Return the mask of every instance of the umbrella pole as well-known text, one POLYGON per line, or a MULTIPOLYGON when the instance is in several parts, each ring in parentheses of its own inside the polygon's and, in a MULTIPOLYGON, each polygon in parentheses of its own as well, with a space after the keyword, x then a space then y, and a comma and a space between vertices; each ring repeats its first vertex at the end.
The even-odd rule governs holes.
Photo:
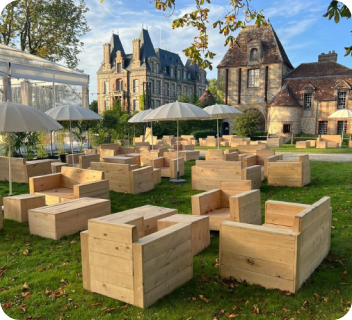
POLYGON ((51 135, 51 142, 50 140, 51 148, 51 156, 53 156, 53 148, 52 144, 53 140, 52 142, 53 138, 53 131, 50 131, 51 135))
POLYGON ((344 122, 346 121, 343 121, 342 135, 342 139, 341 148, 343 148, 343 144, 344 132, 344 122))
POLYGON ((179 120, 177 120, 177 138, 176 140, 177 144, 176 142, 177 146, 177 175, 176 179, 179 180, 180 176, 179 178, 179 142, 178 144, 179 140, 178 142, 179 132, 179 120))
POLYGON ((152 146, 152 151, 153 149, 153 122, 151 122, 151 132, 152 146))
POLYGON ((73 150, 73 145, 72 136, 72 132, 71 119, 70 121, 70 144, 71 148, 72 160, 73 167, 75 167, 74 161, 73 150))
POLYGON ((11 134, 12 133, 8 132, 9 151, 9 196, 12 196, 12 176, 11 159, 11 134))
POLYGON ((217 133, 218 137, 217 141, 218 145, 218 150, 220 145, 219 142, 220 144, 219 139, 219 124, 218 119, 219 121, 218 116, 217 114, 217 133))

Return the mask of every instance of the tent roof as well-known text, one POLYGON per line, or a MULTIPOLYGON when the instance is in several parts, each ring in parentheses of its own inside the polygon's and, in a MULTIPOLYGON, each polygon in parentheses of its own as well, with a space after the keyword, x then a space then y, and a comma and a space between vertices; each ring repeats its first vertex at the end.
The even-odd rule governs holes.
POLYGON ((0 44, 0 73, 11 74, 11 76, 24 79, 45 81, 75 85, 87 86, 89 83, 89 77, 88 75, 71 69, 61 65, 11 47, 0 44))

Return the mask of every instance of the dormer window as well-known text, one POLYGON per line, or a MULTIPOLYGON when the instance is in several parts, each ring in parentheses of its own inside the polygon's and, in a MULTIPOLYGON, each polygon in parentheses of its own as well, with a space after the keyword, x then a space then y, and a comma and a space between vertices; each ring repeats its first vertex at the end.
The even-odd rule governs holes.
POLYGON ((338 102, 337 109, 345 109, 346 107, 346 92, 338 92, 338 102))
POLYGON ((122 69, 122 65, 123 64, 119 63, 117 65, 117 72, 120 73, 121 73, 122 69))
POLYGON ((156 64, 156 72, 158 75, 160 71, 159 70, 159 64, 156 64))
POLYGON ((250 60, 253 61, 257 61, 258 59, 258 50, 257 48, 253 48, 252 50, 251 48, 250 55, 250 60))
POLYGON ((192 74, 188 73, 188 79, 191 80, 191 75, 192 74))
POLYGON ((151 72, 154 72, 154 67, 153 62, 150 62, 150 66, 151 72))
POLYGON ((312 105, 312 98, 313 94, 311 93, 304 93, 304 109, 306 110, 310 110, 312 105))
POLYGON ((170 76, 173 77, 174 77, 174 69, 172 66, 170 69, 170 76))

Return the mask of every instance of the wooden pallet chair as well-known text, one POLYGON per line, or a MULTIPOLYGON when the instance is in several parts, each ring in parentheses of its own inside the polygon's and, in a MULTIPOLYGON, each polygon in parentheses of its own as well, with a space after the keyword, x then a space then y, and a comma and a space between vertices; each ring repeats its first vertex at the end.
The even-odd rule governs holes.
POLYGON ((220 182, 223 181, 251 180, 253 189, 260 189, 261 183, 261 170, 260 166, 255 166, 244 168, 242 168, 242 161, 213 161, 197 160, 196 165, 192 167, 192 190, 201 190, 206 191, 220 188, 220 182))
POLYGON ((266 201, 265 206, 265 223, 260 226, 229 221, 223 222, 220 227, 220 276, 226 278, 232 278, 268 288, 278 289, 295 293, 311 275, 327 255, 330 249, 331 235, 331 222, 332 214, 329 197, 324 197, 312 205, 273 201, 266 201))
POLYGON ((89 169, 90 167, 90 163, 93 162, 99 162, 100 160, 100 155, 98 154, 83 154, 85 155, 80 155, 78 158, 78 163, 75 162, 75 167, 78 168, 85 169, 89 169))
POLYGON ((192 215, 205 215, 209 216, 209 220, 210 230, 220 230, 220 226, 221 222, 229 220, 230 221, 241 222, 260 225, 261 223, 261 211, 260 190, 252 190, 252 182, 249 180, 243 180, 239 181, 220 181, 220 188, 211 190, 191 197, 192 205, 192 215))
POLYGON ((30 178, 29 181, 30 194, 37 194, 45 196, 45 200, 47 205, 55 204, 72 200, 84 197, 98 198, 105 199, 109 199, 109 181, 105 179, 103 172, 99 171, 89 170, 70 167, 61 167, 61 173, 51 174, 43 176, 39 176, 30 178))
MULTIPOLYGON (((177 152, 166 152, 163 157, 152 159, 150 161, 151 166, 155 169, 157 169, 157 168, 161 170, 161 177, 167 177, 171 179, 176 178, 177 174, 177 152)), ((180 177, 184 175, 184 158, 179 156, 178 160, 179 164, 179 173, 180 177)))
POLYGON ((297 187, 302 187, 310 183, 311 179, 310 164, 309 155, 302 155, 296 160, 278 160, 275 162, 267 162, 268 185, 278 186, 297 187))
POLYGON ((238 151, 225 153, 224 150, 218 149, 209 149, 205 157, 205 160, 210 161, 208 160, 225 161, 238 161, 238 151))
POLYGON ((140 165, 143 166, 150 166, 151 164, 151 160, 154 159, 165 156, 164 155, 164 153, 168 152, 168 151, 167 147, 158 145, 152 150, 147 151, 149 152, 140 152, 140 165))
POLYGON ((141 308, 147 308, 163 297, 189 281, 193 278, 192 228, 190 223, 178 223, 157 232, 157 220, 176 214, 177 210, 149 206, 151 216, 143 215, 146 206, 134 209, 135 214, 126 211, 91 220, 88 221, 88 230, 81 233, 82 274, 83 280, 83 287, 87 290, 125 302, 141 308), (150 234, 145 231, 151 224, 155 225, 155 232, 150 234), (165 212, 158 215, 158 209, 164 209, 165 212))
POLYGON ((149 191, 154 189, 155 182, 154 184, 153 168, 149 166, 141 168, 137 168, 128 164, 124 164, 104 162, 91 162, 91 169, 94 170, 101 171, 104 173, 104 177, 109 180, 109 190, 117 192, 132 194, 137 194, 149 191))
POLYGON ((342 139, 341 135, 321 135, 316 141, 316 148, 338 148, 342 147, 342 139))

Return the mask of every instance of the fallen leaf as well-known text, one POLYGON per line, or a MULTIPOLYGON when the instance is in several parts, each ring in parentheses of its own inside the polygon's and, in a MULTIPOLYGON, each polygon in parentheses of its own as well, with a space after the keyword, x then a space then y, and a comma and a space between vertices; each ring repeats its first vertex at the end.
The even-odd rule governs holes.
POLYGON ((24 251, 23 249, 23 254, 26 256, 28 256, 29 252, 28 248, 27 250, 26 248, 24 251))
POLYGON ((22 293, 22 297, 25 299, 27 299, 31 297, 31 296, 30 292, 25 292, 27 293, 22 293))
POLYGON ((199 295, 199 298, 203 301, 207 303, 208 303, 212 300, 210 299, 206 299, 203 295, 199 295))
POLYGON ((320 296, 316 293, 313 294, 316 299, 319 300, 320 300, 320 296))
POLYGON ((27 283, 26 281, 22 287, 22 290, 26 291, 24 290, 29 290, 30 289, 27 283))
POLYGON ((46 270, 46 268, 42 268, 38 271, 41 272, 42 272, 46 270))
POLYGON ((238 316, 238 314, 229 313, 231 314, 227 313, 226 314, 225 313, 226 317, 230 318, 234 318, 238 316))
POLYGON ((287 312, 291 311, 289 310, 284 306, 282 309, 282 311, 287 312))
POLYGON ((255 307, 250 311, 253 313, 259 314, 260 312, 259 307, 258 309, 257 305, 252 306, 255 307))
POLYGON ((108 313, 116 310, 116 308, 107 308, 105 307, 102 309, 103 313, 108 313))
POLYGON ((1 304, 1 305, 4 310, 5 311, 12 308, 13 304, 12 302, 9 302, 5 303, 1 304))
POLYGON ((324 298, 324 302, 327 303, 328 303, 329 299, 329 297, 325 297, 327 298, 324 298))

